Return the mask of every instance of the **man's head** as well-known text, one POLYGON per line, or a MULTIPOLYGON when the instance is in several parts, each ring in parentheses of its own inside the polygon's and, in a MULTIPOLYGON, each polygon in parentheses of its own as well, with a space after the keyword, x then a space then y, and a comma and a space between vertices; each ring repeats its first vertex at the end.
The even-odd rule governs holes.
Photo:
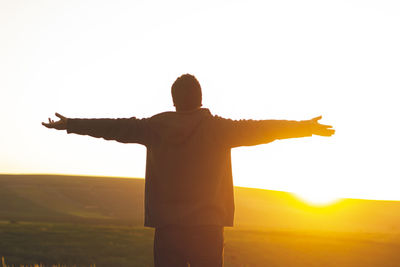
POLYGON ((184 74, 176 79, 171 88, 171 92, 173 100, 174 105, 177 111, 189 111, 194 110, 201 107, 202 103, 202 96, 201 87, 197 79, 193 75, 189 74, 184 74))

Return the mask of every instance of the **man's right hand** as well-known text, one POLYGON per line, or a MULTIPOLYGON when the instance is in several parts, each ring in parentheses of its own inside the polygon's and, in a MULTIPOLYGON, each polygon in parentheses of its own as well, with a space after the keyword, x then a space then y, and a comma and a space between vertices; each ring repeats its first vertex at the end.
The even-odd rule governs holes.
POLYGON ((302 121, 307 124, 308 124, 312 133, 312 134, 322 136, 328 137, 333 135, 335 132, 335 130, 329 125, 320 124, 318 121, 323 117, 321 115, 310 120, 302 121))
POLYGON ((65 117, 60 114, 56 113, 54 114, 61 120, 56 121, 52 120, 53 119, 48 118, 49 122, 48 123, 42 122, 42 126, 43 125, 48 128, 51 128, 59 130, 66 130, 67 128, 67 126, 68 118, 65 117))

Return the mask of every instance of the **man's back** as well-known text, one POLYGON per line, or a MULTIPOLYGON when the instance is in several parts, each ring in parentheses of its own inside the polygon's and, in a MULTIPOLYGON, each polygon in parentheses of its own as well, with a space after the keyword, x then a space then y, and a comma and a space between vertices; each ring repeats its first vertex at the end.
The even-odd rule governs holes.
POLYGON ((147 146, 146 183, 146 197, 145 202, 146 210, 145 225, 156 227, 166 225, 211 225, 232 226, 234 210, 232 176, 230 154, 230 148, 223 140, 223 134, 220 130, 217 122, 208 109, 200 109, 193 112, 169 112, 156 115, 149 120, 149 133, 151 137, 147 146))

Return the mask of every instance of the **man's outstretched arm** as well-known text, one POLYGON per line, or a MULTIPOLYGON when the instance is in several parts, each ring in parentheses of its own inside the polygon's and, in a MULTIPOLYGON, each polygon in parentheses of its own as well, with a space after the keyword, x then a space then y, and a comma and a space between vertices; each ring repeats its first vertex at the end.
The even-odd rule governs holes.
POLYGON ((114 119, 73 119, 65 117, 58 113, 54 113, 59 119, 57 122, 49 118, 49 123, 41 122, 45 127, 60 130, 67 130, 68 133, 74 133, 82 135, 87 135, 108 140, 115 140, 124 143, 137 143, 146 144, 146 137, 148 136, 144 119, 140 120, 133 117, 132 118, 114 119))
POLYGON ((328 137, 333 135, 336 131, 329 125, 325 125, 318 122, 323 116, 319 116, 309 120, 298 121, 284 120, 244 120, 236 121, 220 118, 220 125, 222 125, 222 130, 225 141, 229 143, 231 147, 244 146, 248 146, 268 143, 275 140, 292 138, 309 137, 309 136, 316 135, 328 137))

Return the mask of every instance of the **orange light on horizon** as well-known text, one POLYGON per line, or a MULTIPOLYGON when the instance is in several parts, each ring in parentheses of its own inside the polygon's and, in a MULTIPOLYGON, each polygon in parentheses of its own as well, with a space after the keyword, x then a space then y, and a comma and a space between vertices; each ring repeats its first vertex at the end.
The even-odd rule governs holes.
POLYGON ((310 205, 315 206, 320 206, 318 207, 327 206, 333 204, 341 200, 343 198, 338 197, 337 195, 331 194, 328 192, 317 190, 314 191, 306 192, 297 192, 293 193, 293 195, 310 205))

